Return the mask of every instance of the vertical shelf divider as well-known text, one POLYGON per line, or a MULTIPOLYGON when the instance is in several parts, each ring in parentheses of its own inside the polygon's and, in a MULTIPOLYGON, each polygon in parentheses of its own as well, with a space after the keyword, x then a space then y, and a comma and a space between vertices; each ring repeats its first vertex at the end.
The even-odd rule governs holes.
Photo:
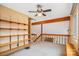
MULTIPOLYGON (((10 27, 10 52, 11 50, 11 22, 10 23, 9 21, 10 27)), ((10 17, 10 21, 11 21, 11 16, 10 17)))
MULTIPOLYGON (((17 45, 19 48, 19 37, 18 32, 19 34, 19 22, 18 24, 17 35, 17 45)), ((18 18, 17 21, 19 21, 18 18)))

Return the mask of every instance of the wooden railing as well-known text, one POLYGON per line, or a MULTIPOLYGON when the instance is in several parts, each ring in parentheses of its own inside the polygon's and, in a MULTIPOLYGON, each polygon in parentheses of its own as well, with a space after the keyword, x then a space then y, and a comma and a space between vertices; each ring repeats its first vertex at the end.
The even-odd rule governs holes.
POLYGON ((40 39, 40 41, 47 41, 51 42, 55 44, 61 44, 66 45, 66 43, 68 43, 70 35, 62 34, 40 34, 38 37, 36 34, 32 34, 32 42, 36 42, 37 41, 40 39), (41 38, 42 36, 42 40, 41 38))
POLYGON ((45 41, 50 41, 55 44, 61 44, 66 45, 67 42, 68 44, 69 36, 70 35, 62 34, 42 34, 42 40, 45 41))
POLYGON ((35 42, 40 41, 41 37, 41 34, 37 35, 38 34, 32 34, 31 37, 32 37, 31 42, 35 42))
POLYGON ((41 36, 41 34, 38 36, 37 37, 33 42, 36 42, 41 36))

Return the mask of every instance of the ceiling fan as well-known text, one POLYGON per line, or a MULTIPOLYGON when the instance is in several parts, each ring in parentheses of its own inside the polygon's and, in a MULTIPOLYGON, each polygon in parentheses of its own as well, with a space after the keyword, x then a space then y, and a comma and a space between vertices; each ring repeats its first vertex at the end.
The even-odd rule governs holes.
POLYGON ((45 12, 49 12, 53 10, 49 9, 43 10, 41 5, 37 5, 37 10, 35 11, 29 11, 27 12, 34 13, 35 13, 35 16, 46 16, 45 12))

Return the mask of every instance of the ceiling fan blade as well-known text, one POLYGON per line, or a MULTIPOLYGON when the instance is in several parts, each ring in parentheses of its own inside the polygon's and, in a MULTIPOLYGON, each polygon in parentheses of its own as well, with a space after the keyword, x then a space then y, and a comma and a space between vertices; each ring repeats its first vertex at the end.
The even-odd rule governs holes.
POLYGON ((46 16, 46 14, 42 13, 43 16, 46 16))
POLYGON ((29 11, 27 12, 35 13, 38 11, 29 11))
POLYGON ((43 12, 49 12, 53 10, 50 9, 46 9, 48 10, 43 10, 43 12))

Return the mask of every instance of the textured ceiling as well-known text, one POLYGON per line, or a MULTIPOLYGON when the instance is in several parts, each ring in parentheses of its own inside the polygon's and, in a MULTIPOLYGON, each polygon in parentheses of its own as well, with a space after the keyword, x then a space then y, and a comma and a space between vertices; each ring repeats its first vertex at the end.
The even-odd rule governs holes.
POLYGON ((72 8, 72 3, 3 3, 2 5, 6 6, 17 11, 25 14, 29 16, 30 16, 36 20, 33 20, 33 22, 38 21, 46 20, 56 18, 67 16, 69 16, 72 8), (52 9, 52 12, 48 12, 44 13, 48 16, 37 16, 35 17, 33 13, 30 13, 27 11, 36 10, 36 5, 39 4, 43 6, 43 9, 52 9))

